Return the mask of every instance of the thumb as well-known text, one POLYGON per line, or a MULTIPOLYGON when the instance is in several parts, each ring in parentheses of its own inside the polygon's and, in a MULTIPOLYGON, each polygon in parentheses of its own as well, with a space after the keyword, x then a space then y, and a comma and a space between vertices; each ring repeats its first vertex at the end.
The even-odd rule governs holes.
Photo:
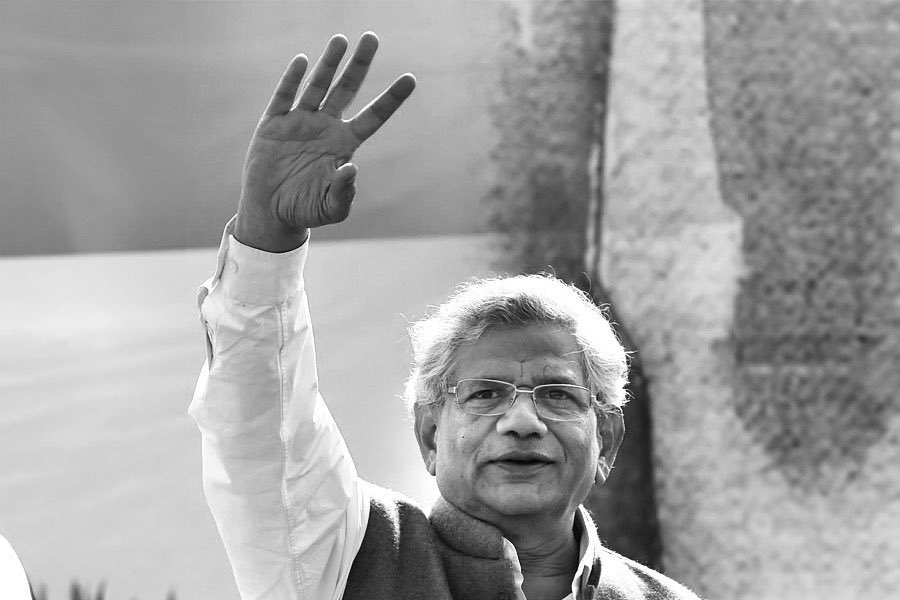
POLYGON ((356 177, 359 169, 352 163, 346 163, 337 169, 333 178, 325 199, 326 213, 333 222, 339 222, 345 220, 349 214, 351 206, 356 190, 356 177))

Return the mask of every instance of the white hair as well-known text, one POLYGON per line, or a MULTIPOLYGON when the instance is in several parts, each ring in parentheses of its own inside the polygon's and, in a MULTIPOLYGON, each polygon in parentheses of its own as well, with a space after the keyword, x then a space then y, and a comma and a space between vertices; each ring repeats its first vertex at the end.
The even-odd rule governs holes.
POLYGON ((625 388, 627 381, 627 354, 612 328, 604 310, 594 304, 584 292, 549 275, 523 275, 507 278, 474 279, 459 286, 446 302, 435 308, 428 316, 408 327, 413 349, 413 361, 404 396, 410 414, 417 405, 443 403, 457 351, 463 343, 476 341, 491 330, 525 327, 534 324, 555 324, 574 336, 581 349, 582 360, 589 387, 596 393, 595 410, 606 411, 621 407, 627 400, 625 388))

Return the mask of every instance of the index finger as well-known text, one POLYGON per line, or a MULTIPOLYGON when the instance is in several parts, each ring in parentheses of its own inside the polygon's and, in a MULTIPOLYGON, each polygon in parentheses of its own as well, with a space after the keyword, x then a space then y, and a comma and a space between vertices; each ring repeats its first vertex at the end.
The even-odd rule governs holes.
POLYGON ((294 57, 283 74, 264 112, 265 115, 274 115, 286 113, 291 110, 298 89, 302 80, 308 64, 308 58, 303 54, 299 54, 294 57))
POLYGON ((391 116, 409 96, 416 86, 416 78, 411 74, 407 73, 398 78, 391 86, 365 107, 358 112, 350 121, 351 130, 359 140, 363 141, 375 133, 391 116))

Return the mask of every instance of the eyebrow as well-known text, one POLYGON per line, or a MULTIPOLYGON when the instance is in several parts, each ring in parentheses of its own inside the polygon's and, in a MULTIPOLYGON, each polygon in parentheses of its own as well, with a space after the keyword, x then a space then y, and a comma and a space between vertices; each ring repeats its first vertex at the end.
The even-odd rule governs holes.
MULTIPOLYGON (((576 368, 567 361, 562 361, 545 366, 545 371, 535 376, 536 385, 563 383, 589 387, 589 381, 584 364, 579 364, 576 368)), ((488 379, 510 383, 517 378, 519 374, 512 374, 512 369, 506 369, 511 364, 492 364, 484 365, 484 370, 478 370, 465 377, 460 377, 455 365, 447 373, 452 373, 452 377, 457 380, 468 379, 488 379)), ((584 350, 574 350, 558 357, 563 358, 576 354, 584 357, 584 350)))
MULTIPOLYGON (((569 384, 583 386, 587 386, 576 374, 555 372, 556 373, 544 373, 535 378, 535 385, 556 384, 569 384)), ((492 374, 479 374, 481 375, 467 377, 464 379, 483 379, 501 381, 508 383, 514 383, 510 380, 516 377, 511 377, 492 374)))
POLYGON ((566 374, 553 373, 549 374, 545 374, 541 376, 536 380, 538 385, 557 383, 571 384, 576 385, 584 385, 579 378, 571 374, 566 374))

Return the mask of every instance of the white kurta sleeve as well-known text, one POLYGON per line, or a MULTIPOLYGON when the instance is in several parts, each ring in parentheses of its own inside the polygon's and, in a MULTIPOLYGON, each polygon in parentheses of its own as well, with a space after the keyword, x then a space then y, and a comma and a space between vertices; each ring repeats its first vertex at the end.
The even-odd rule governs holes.
POLYGON ((201 286, 199 294, 202 321, 206 329, 208 354, 189 411, 201 430, 204 489, 243 599, 304 599, 341 598, 352 563, 362 541, 368 517, 369 500, 344 441, 318 390, 314 345, 302 275, 309 243, 289 253, 271 254, 242 245, 232 237, 233 219, 224 234, 215 275, 201 286))

